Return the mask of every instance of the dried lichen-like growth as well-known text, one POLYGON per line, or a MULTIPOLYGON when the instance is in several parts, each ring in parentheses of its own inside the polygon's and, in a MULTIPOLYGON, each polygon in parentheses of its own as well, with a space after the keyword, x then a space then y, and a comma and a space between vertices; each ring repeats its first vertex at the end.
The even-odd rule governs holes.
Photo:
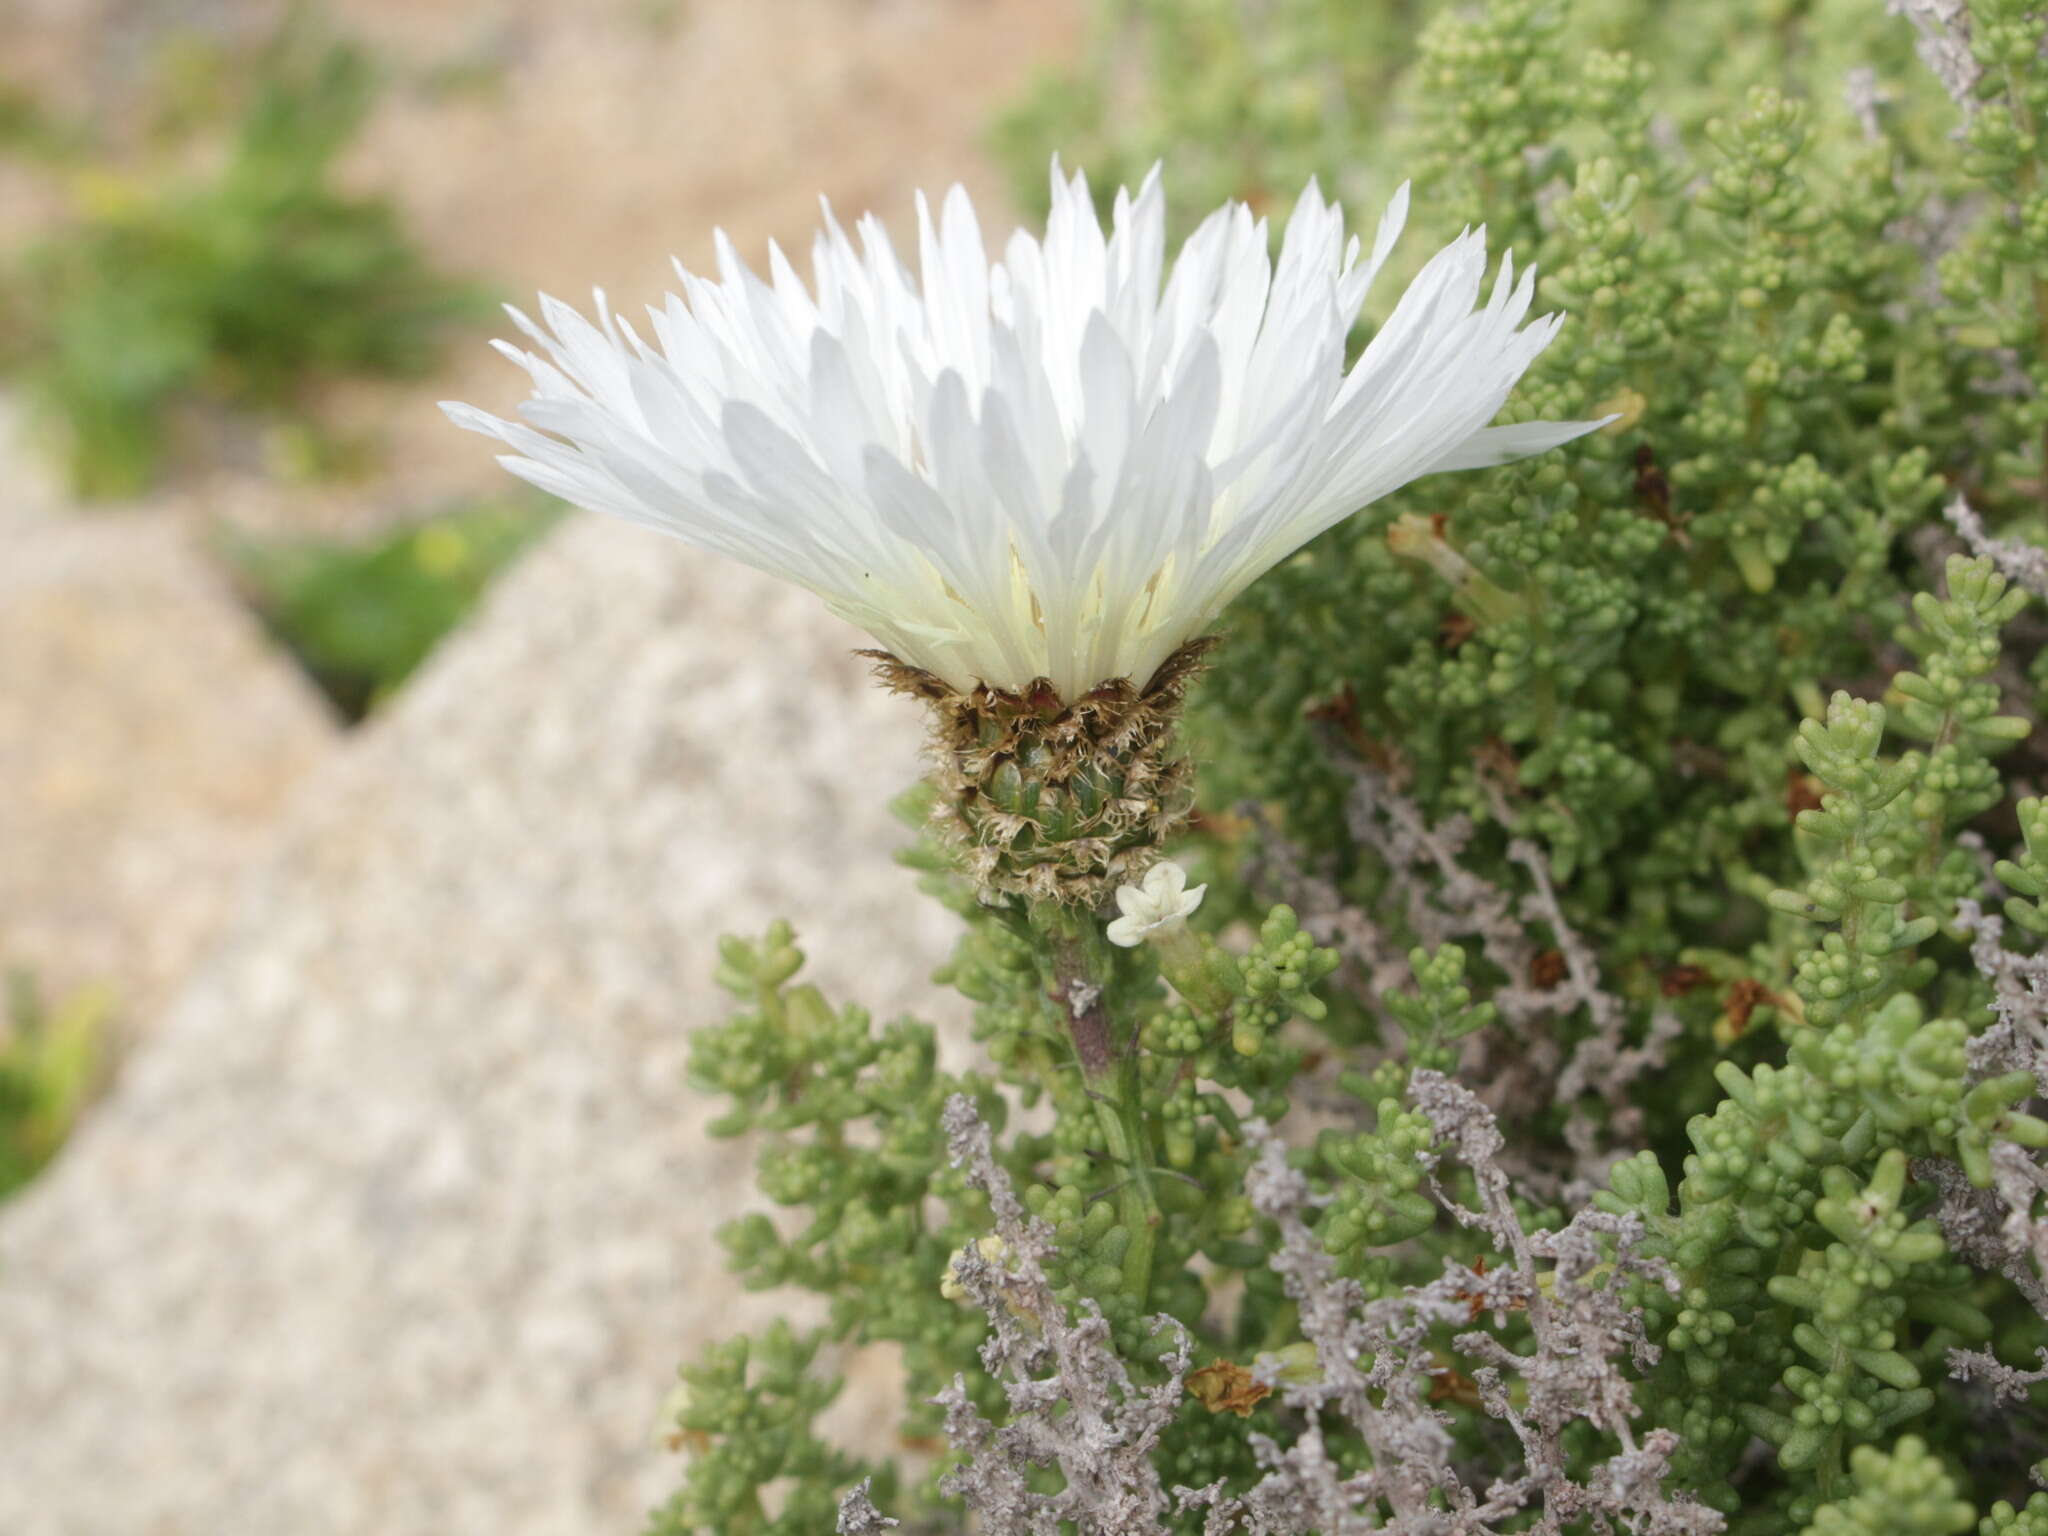
POLYGON ((1178 749, 1175 733, 1185 695, 1214 639, 1204 637, 1181 645, 1141 688, 1127 678, 1104 682, 1069 703, 1043 678, 1015 693, 980 685, 965 694, 935 675, 880 651, 866 651, 887 688, 924 700, 933 714, 930 746, 939 798, 933 818, 987 898, 1014 896, 1094 909, 1116 886, 1140 876, 1186 822, 1192 803, 1192 767, 1178 749))
POLYGON ((870 1494, 872 1479, 863 1479, 858 1485, 846 1493, 840 1501, 836 1523, 836 1536, 877 1536, 900 1525, 899 1521, 881 1514, 873 1505, 870 1494))
POLYGON ((956 1283, 988 1316, 991 1330, 980 1351, 985 1370, 1003 1383, 1011 1412, 1009 1423, 993 1426, 977 1411, 960 1376, 933 1400, 946 1409, 946 1436, 963 1459, 941 1486, 964 1501, 987 1536, 1049 1536, 1066 1522, 1089 1536, 1159 1536, 1168 1501, 1152 1456, 1181 1402, 1194 1344, 1183 1324, 1161 1313, 1154 1329, 1175 1339, 1164 1359, 1167 1379, 1151 1387, 1136 1386, 1111 1344, 1109 1326, 1093 1301, 1084 1301, 1074 1321, 1056 1295, 1044 1267, 1054 1254, 1051 1227, 1027 1212, 994 1155, 988 1126, 965 1095, 951 1096, 942 1120, 952 1161, 989 1199, 1002 1247, 996 1260, 969 1244, 955 1260, 956 1283), (1065 1486, 1053 1494, 1034 1490, 1036 1472, 1056 1466, 1065 1486))
MULTIPOLYGON (((1479 1193, 1480 1209, 1467 1208, 1437 1188, 1438 1198, 1460 1223, 1486 1233, 1511 1264, 1486 1272, 1449 1261, 1438 1279, 1369 1301, 1359 1283, 1342 1276, 1304 1217, 1318 1197, 1272 1131, 1260 1120, 1244 1124, 1258 1154, 1245 1180, 1251 1204, 1277 1227, 1281 1243, 1269 1260, 1298 1308, 1300 1330, 1317 1351, 1313 1378, 1285 1380, 1281 1399, 1306 1421, 1291 1447, 1253 1436, 1266 1476, 1241 1496, 1221 1484, 1173 1490, 1183 1511, 1206 1510, 1205 1536, 1269 1536, 1386 1531, 1418 1536, 1524 1530, 1554 1536, 1567 1529, 1628 1530, 1643 1536, 1714 1536, 1726 1526, 1720 1514, 1667 1487, 1679 1438, 1666 1428, 1634 1436, 1635 1405, 1623 1365, 1645 1366, 1656 1355, 1624 1293, 1630 1278, 1675 1285, 1664 1265, 1640 1257, 1641 1220, 1585 1209, 1560 1231, 1525 1231, 1499 1157, 1504 1143, 1492 1115, 1475 1095, 1438 1072, 1418 1071, 1411 1091, 1440 1139, 1430 1165, 1451 1154, 1467 1166, 1479 1193), (1525 1355, 1477 1327, 1456 1335, 1455 1349, 1479 1363, 1472 1379, 1486 1412, 1512 1430, 1520 1468, 1493 1472, 1457 1464, 1449 1416, 1434 1407, 1430 1386, 1443 1370, 1432 1332, 1487 1313, 1525 1317, 1535 1347, 1525 1355), (1324 1420, 1341 1420, 1365 1444, 1370 1463, 1361 1471, 1336 1461, 1325 1443, 1324 1420), (1565 1442, 1575 1422, 1589 1425, 1618 1443, 1618 1450, 1591 1465, 1565 1442)), ((1280 1381, 1270 1354, 1253 1367, 1260 1379, 1280 1381)))

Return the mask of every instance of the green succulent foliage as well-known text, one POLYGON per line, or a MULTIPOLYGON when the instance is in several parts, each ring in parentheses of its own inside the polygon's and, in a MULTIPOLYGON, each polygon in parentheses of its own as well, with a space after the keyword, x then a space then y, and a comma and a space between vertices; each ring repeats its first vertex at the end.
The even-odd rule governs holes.
POLYGON ((483 313, 483 290, 433 272, 406 234, 391 203, 339 190, 333 171, 376 96, 377 75, 367 54, 295 17, 244 69, 251 85, 216 170, 195 174, 107 171, 86 178, 76 221, 22 253, 0 318, 0 352, 62 442, 73 487, 83 497, 125 497, 147 488, 170 444, 173 412, 182 402, 208 398, 261 409, 290 408, 309 379, 340 374, 409 375, 431 366, 446 323, 483 313))
POLYGON ((1387 998, 1387 1007, 1406 1033, 1406 1056, 1413 1067, 1449 1071, 1456 1063, 1456 1042, 1497 1022, 1498 1011, 1491 1002, 1475 1002, 1467 978, 1466 950, 1455 944, 1443 944, 1433 951, 1420 947, 1410 951, 1409 962, 1416 991, 1387 998))
POLYGON ((1937 961, 1916 952, 1953 920, 1954 902, 1977 891, 1982 873, 1967 850, 1950 842, 1949 832, 2000 801, 2003 785, 1990 760, 2030 734, 2026 719, 1997 713, 2000 689, 1987 678, 2000 657, 1999 632, 2027 602, 1985 559, 1948 561, 1946 603, 1922 592, 1913 601, 1917 625, 1900 631, 1899 640, 1922 658, 1926 671, 1901 670, 1890 682, 1899 733, 1929 744, 1888 761, 1878 755, 1887 722, 1886 705, 1837 692, 1823 721, 1807 720, 1799 728, 1794 750, 1823 790, 1820 807, 1801 811, 1795 819, 1796 840, 1812 872, 1802 889, 1772 891, 1769 904, 1779 912, 1831 925, 1819 944, 1795 958, 1795 987, 1807 1024, 1829 1026, 1890 992, 1927 987, 1937 975, 1937 961))
MULTIPOLYGON (((711 1127, 715 1134, 765 1133, 759 1176, 762 1190, 777 1206, 804 1213, 803 1223, 788 1235, 763 1213, 735 1222, 721 1235, 736 1271, 749 1287, 799 1286, 831 1297, 831 1336, 857 1342, 896 1341, 924 1398, 939 1390, 980 1338, 979 1318, 939 1296, 952 1255, 990 1230, 985 1205, 948 1165, 938 1111, 951 1093, 968 1092, 996 1117, 1004 1110, 987 1079, 940 1071, 931 1027, 905 1020, 877 1028, 863 1009, 831 1007, 814 987, 790 984, 803 961, 787 925, 777 924, 758 942, 722 940, 719 982, 747 1004, 724 1024, 693 1038, 690 1074, 698 1087, 729 1097, 732 1109, 711 1127)), ((913 1434, 928 1432, 927 1414, 914 1415, 913 1434)))
POLYGON ((1859 1447, 1851 1462, 1857 1490, 1845 1499, 1820 1506, 1800 1536, 1840 1536, 1879 1531, 1905 1536, 1954 1536, 1970 1528, 1975 1514, 1971 1504, 1957 1497, 1957 1486, 1946 1468, 1919 1438, 1902 1436, 1889 1454, 1869 1446, 1859 1447))
MULTIPOLYGON (((1676 1204, 1655 1155, 1643 1152, 1617 1169, 1602 1207, 1639 1213, 1654 1235, 1645 1250, 1671 1261, 1682 1283, 1677 1297, 1646 1286, 1638 1299, 1667 1352, 1645 1382, 1652 1411, 1684 1436, 1683 1477, 1705 1497, 1733 1512, 1754 1500, 1728 1481, 1752 1435, 1773 1444, 1789 1491, 1808 1479, 1824 1490, 1845 1474, 1850 1452, 1934 1411, 1947 1348, 1991 1339, 1996 1325, 1973 1295, 1991 1295, 1952 1259, 1934 1223, 1909 1216, 1908 1158, 1947 1158, 1978 1186, 1990 1183, 1992 1145, 2048 1146, 2048 1125, 2024 1111, 2037 1086, 2027 1072, 1975 1078, 1965 1055, 1973 1027, 1962 1017, 1930 1018, 1921 997, 1939 991, 1935 942, 1979 877, 1954 870, 1953 825, 1987 808, 2001 793, 1989 760, 2018 736, 1986 677, 1998 658, 1996 636, 2023 599, 1985 561, 1956 558, 1948 564, 1948 599, 1915 602, 1918 628, 1905 637, 1926 668, 1894 677, 1904 733, 1932 746, 1884 755, 1885 707, 1838 692, 1824 720, 1807 719, 1794 737, 1799 758, 1824 788, 1819 807, 1800 812, 1794 836, 1812 872, 1802 889, 1773 891, 1770 905, 1799 927, 1825 926, 1818 942, 1778 943, 1795 979, 1781 1010, 1788 1039, 1784 1064, 1720 1062, 1714 1074, 1725 1098, 1692 1120, 1676 1204)), ((1802 1495, 1787 1492, 1785 1511, 1796 1516, 1802 1495)))
POLYGON ((1992 1506, 1989 1513, 1978 1523, 1979 1536, 2039 1536, 2048 1531, 2048 1494, 2036 1493, 2029 1497, 2024 1505, 2016 1508, 2011 1502, 2001 1500, 1992 1506))
POLYGON ((831 1403, 842 1384, 812 1369, 823 1338, 776 1322, 755 1338, 742 1337, 711 1347, 701 1361, 680 1371, 680 1384, 668 1403, 665 1430, 671 1444, 691 1458, 683 1486, 649 1521, 646 1536, 679 1536, 703 1530, 730 1532, 737 1536, 806 1536, 834 1528, 838 1489, 874 1476, 883 1498, 893 1493, 894 1475, 844 1456, 814 1435, 811 1421, 831 1403), (787 1495, 772 1518, 760 1494, 769 1483, 786 1487, 787 1495))
POLYGON ((1325 1129, 1315 1141, 1313 1167, 1325 1182, 1330 1202, 1318 1227, 1319 1236, 1346 1272, 1362 1279, 1380 1275, 1385 1264, 1372 1253, 1420 1237, 1434 1228, 1439 1208, 1424 1190, 1425 1166, 1421 1159, 1435 1138, 1428 1120, 1402 1102, 1411 1071, 1419 1067, 1446 1071, 1456 1062, 1455 1042, 1494 1023, 1498 1013, 1490 1002, 1475 1003, 1465 981, 1465 952, 1458 945, 1447 944, 1432 952, 1419 947, 1409 956, 1416 990, 1385 1000, 1407 1036, 1404 1056, 1387 1058, 1369 1073, 1353 1069, 1340 1075, 1339 1086, 1370 1109, 1370 1124, 1349 1133, 1325 1129))
POLYGON ((2048 802, 2031 795, 2018 801, 2016 812, 2024 845, 2018 858, 1998 860, 1994 867, 1995 877, 2014 894, 2004 904, 2005 915, 2017 926, 2034 935, 2048 934, 2048 908, 2041 899, 2048 890, 2048 802))

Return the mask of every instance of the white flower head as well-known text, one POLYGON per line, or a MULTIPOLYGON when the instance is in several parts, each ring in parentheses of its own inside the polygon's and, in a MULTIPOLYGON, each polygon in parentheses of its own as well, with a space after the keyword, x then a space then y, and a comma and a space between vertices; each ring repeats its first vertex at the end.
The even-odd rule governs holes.
POLYGON ((1562 320, 1550 315, 1526 324, 1534 277, 1505 258, 1488 295, 1483 231, 1464 233, 1427 262, 1354 364, 1346 366, 1346 338, 1406 219, 1408 187, 1396 192, 1366 254, 1312 181, 1296 205, 1274 262, 1265 221, 1235 202, 1209 215, 1167 268, 1164 197, 1156 168, 1136 194, 1120 190, 1106 236, 1082 176, 1065 177, 1055 159, 1046 234, 1014 233, 992 263, 967 194, 955 186, 937 217, 919 196, 919 276, 912 278, 875 217, 859 220, 857 247, 826 207, 808 287, 776 246, 763 281, 718 234, 715 281, 677 267, 683 292, 650 312, 645 336, 596 298, 596 323, 544 296, 540 323, 511 311, 539 353, 498 344, 535 382, 520 425, 450 402, 452 420, 504 441, 510 470, 571 501, 652 526, 808 587, 897 656, 965 692, 978 682, 1014 691, 1043 676, 1069 700, 1110 679, 1145 680, 1255 578, 1352 512, 1424 474, 1498 464, 1569 441, 1599 422, 1488 424, 1562 320))
POLYGON ((1108 923, 1105 935, 1114 943, 1124 947, 1136 947, 1148 938, 1169 936, 1184 926, 1186 918, 1200 906, 1207 884, 1186 889, 1186 871, 1176 863, 1164 860, 1151 866, 1141 883, 1119 886, 1113 895, 1122 915, 1108 923))

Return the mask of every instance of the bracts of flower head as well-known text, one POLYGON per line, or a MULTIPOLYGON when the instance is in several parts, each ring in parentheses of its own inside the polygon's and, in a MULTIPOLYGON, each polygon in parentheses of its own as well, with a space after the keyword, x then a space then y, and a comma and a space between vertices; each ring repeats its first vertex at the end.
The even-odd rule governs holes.
POLYGON ((1423 474, 1500 464, 1571 440, 1599 421, 1489 424, 1562 318, 1528 319, 1534 275, 1504 258, 1489 294, 1483 232, 1463 234, 1427 262, 1352 364, 1347 337, 1407 218, 1407 187, 1393 196, 1367 253, 1311 182, 1290 216, 1275 260, 1266 223, 1235 202, 1211 213, 1168 264, 1160 175, 1118 196, 1105 233, 1084 180, 1054 166, 1046 233, 1015 233, 992 263, 969 198, 955 187, 938 216, 919 198, 919 277, 911 276, 873 216, 860 220, 858 249, 826 208, 808 286, 774 247, 765 282, 719 236, 716 281, 679 270, 683 292, 649 314, 647 339, 598 299, 596 323, 547 298, 538 323, 512 312, 539 352, 502 348, 535 382, 520 425, 451 403, 450 417, 509 446, 500 462, 535 485, 803 584, 882 644, 884 680, 932 706, 944 822, 986 897, 1097 911, 1117 884, 1139 876, 1187 815, 1189 770, 1173 746, 1175 718, 1210 624, 1256 577, 1353 512, 1423 474))
POLYGON ((930 752, 937 795, 933 818, 984 895, 1098 908, 1110 892, 1143 874, 1186 823, 1193 803, 1191 765, 1175 744, 1176 728, 1185 692, 1213 641, 1205 638, 1184 643, 1141 687, 1121 678, 1104 681, 1069 703, 1042 677, 1013 692, 980 684, 963 693, 935 675, 880 652, 869 652, 886 687, 924 700, 931 714, 930 752))

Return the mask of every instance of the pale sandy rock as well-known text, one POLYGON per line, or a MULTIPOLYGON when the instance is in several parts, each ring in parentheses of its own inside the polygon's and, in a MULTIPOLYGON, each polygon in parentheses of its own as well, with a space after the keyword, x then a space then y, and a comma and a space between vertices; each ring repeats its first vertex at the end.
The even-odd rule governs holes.
POLYGON ((26 493, 0 520, 0 963, 28 969, 53 994, 91 985, 109 988, 127 1028, 142 1029, 218 928, 236 879, 262 848, 280 809, 337 740, 333 718, 308 682, 266 639, 179 519, 126 514, 59 517, 26 493))
POLYGON ((781 1299, 736 1294, 710 1233, 754 1203, 743 1150, 704 1135, 713 1107, 682 1084, 688 1030, 725 1008, 709 981, 716 933, 797 919, 822 982, 887 1014, 929 1000, 926 973, 948 946, 951 923, 889 858, 904 837, 883 806, 916 773, 917 711, 868 685, 848 631, 803 594, 620 525, 578 520, 548 542, 496 589, 484 614, 308 788, 271 863, 251 880, 224 940, 52 1171, 0 1217, 0 1530, 12 1536, 424 1536, 628 1533, 677 1475, 651 1434, 674 1365, 700 1342, 777 1313, 781 1299))

